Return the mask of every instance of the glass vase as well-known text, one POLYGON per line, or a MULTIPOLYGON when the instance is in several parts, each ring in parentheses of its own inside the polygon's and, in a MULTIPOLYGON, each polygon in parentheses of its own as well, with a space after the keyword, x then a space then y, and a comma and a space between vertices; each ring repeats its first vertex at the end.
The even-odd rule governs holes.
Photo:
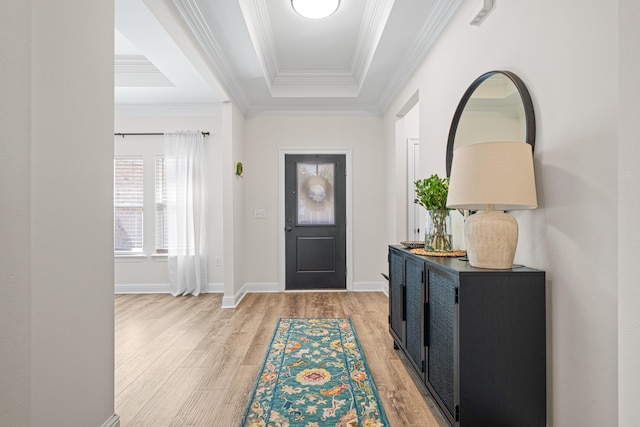
POLYGON ((448 252, 452 251, 452 241, 450 211, 446 209, 442 210, 428 210, 427 215, 425 231, 425 250, 432 252, 448 252))

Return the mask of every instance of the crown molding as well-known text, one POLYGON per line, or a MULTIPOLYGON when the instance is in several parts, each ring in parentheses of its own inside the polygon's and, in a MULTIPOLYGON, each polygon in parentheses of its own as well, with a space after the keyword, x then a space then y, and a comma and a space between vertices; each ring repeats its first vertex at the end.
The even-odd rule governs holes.
POLYGON ((114 55, 114 67, 116 73, 158 73, 162 74, 158 68, 143 55, 114 55))
POLYGON ((247 25, 248 31, 264 73, 267 79, 267 82, 270 86, 278 76, 280 67, 278 63, 275 45, 275 39, 265 0, 239 0, 241 11, 247 25))
POLYGON ((347 107, 343 104, 318 105, 314 104, 305 104, 303 105, 252 105, 246 114, 249 116, 299 116, 306 117, 329 116, 382 116, 383 113, 377 105, 370 104, 362 105, 355 105, 347 107))
POLYGON ((300 84, 309 85, 352 85, 358 83, 350 72, 346 71, 333 71, 311 70, 297 72, 289 71, 281 71, 275 79, 276 83, 283 85, 291 84, 296 85, 300 84))
POLYGON ((389 84, 382 94, 378 103, 382 111, 386 111, 390 104, 407 82, 410 77, 422 62, 442 31, 455 14, 465 0, 438 0, 429 18, 423 25, 414 43, 405 56, 394 74, 389 80, 389 84))
POLYGON ((187 26, 192 32, 202 48, 205 55, 210 62, 221 84, 230 94, 240 109, 244 112, 248 109, 248 104, 246 95, 240 84, 229 70, 233 69, 232 68, 229 61, 210 28, 207 23, 196 1, 197 0, 172 0, 174 6, 181 16, 187 26))
POLYGON ((358 87, 361 87, 368 72, 376 50, 385 27, 394 4, 395 0, 368 0, 361 24, 358 36, 357 47, 354 57, 354 61, 352 65, 352 73, 353 77, 358 83, 358 87))
POLYGON ((175 84, 170 80, 152 63, 143 55, 115 55, 114 60, 114 74, 116 87, 175 87, 175 84))
POLYGON ((114 110, 115 116, 205 116, 215 116, 220 115, 221 108, 220 104, 116 104, 114 110))
POLYGON ((349 97, 357 97, 359 89, 359 85, 349 72, 341 72, 307 71, 305 72, 290 72, 280 73, 271 88, 271 95, 275 98, 291 98, 312 97, 319 98, 336 97, 340 98, 349 97))

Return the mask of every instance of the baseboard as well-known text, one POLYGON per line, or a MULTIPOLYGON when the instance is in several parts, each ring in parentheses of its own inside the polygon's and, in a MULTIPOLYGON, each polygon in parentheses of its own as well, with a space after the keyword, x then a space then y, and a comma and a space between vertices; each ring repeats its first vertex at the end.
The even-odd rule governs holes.
POLYGON ((243 287, 246 291, 246 293, 263 293, 280 292, 279 283, 275 282, 247 282, 243 287))
POLYGON ((234 296, 224 296, 222 300, 222 308, 236 308, 247 293, 267 293, 280 292, 279 285, 277 282, 247 282, 242 287, 234 296))
POLYGON ((355 292, 383 292, 388 297, 388 282, 353 282, 352 291, 355 292))
POLYGON ((246 294, 246 284, 233 296, 223 296, 221 308, 236 308, 237 306, 246 294))
MULTIPOLYGON (((144 283, 142 284, 116 284, 114 288, 116 294, 167 294, 171 293, 169 283, 144 283)), ((203 293, 224 293, 224 284, 217 282, 215 283, 209 283, 203 293)))
POLYGON ((120 418, 117 414, 113 414, 101 427, 119 427, 120 425, 120 418))
POLYGON ((224 283, 220 282, 215 282, 217 283, 208 283, 206 293, 224 293, 224 283))
MULTIPOLYGON (((234 296, 224 296, 222 300, 222 308, 236 308, 247 293, 270 293, 282 291, 277 282, 247 282, 242 287, 234 296)), ((170 287, 168 283, 144 283, 142 284, 115 284, 115 294, 170 294, 170 287)), ((388 284, 385 282, 354 282, 352 288, 352 292, 382 292, 388 297, 388 284)), ((206 289, 202 293, 224 293, 224 284, 219 282, 214 283, 209 283, 206 289)))
POLYGON ((139 294, 170 293, 170 288, 168 283, 144 283, 140 284, 115 284, 115 294, 139 294))

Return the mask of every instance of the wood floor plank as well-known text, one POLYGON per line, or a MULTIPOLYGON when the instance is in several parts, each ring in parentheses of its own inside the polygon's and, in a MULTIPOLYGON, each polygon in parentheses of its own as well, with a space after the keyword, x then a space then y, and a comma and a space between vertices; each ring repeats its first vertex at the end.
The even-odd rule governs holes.
MULTIPOLYGON (((132 381, 136 378, 136 374, 139 373, 152 363, 166 351, 184 348, 181 344, 181 339, 188 333, 186 329, 182 328, 174 324, 166 326, 159 334, 157 329, 151 328, 146 329, 154 337, 144 345, 140 341, 146 340, 137 340, 132 345, 132 350, 122 352, 116 350, 115 364, 116 368, 115 375, 115 380, 116 388, 125 388, 132 381)), ((185 313, 184 318, 188 318, 194 313, 185 313)))
POLYGON ((194 314, 191 309, 196 301, 192 298, 186 298, 181 304, 176 301, 171 301, 167 302, 162 300, 157 301, 153 310, 141 310, 139 314, 132 318, 126 323, 122 325, 118 323, 114 325, 119 332, 116 336, 115 356, 118 362, 123 361, 134 354, 141 349, 146 348, 150 342, 159 340, 162 342, 166 341, 160 337, 169 330, 176 334, 181 331, 174 326, 184 323, 194 314), (121 337, 121 334, 126 336, 126 339, 121 337), (140 330, 144 330, 143 334, 139 333, 140 330))
POLYGON ((190 426, 235 427, 242 416, 278 318, 297 317, 351 317, 391 426, 396 427, 438 427, 447 425, 424 387, 412 372, 402 353, 394 349, 388 329, 388 298, 381 293, 325 292, 288 292, 281 293, 247 294, 236 309, 221 309, 222 295, 207 294, 196 297, 174 297, 167 295, 117 295, 115 304, 116 328, 116 387, 115 406, 123 427, 154 426, 190 426))
POLYGON ((235 380, 235 385, 222 395, 213 409, 214 414, 213 423, 207 425, 214 426, 224 426, 235 427, 239 424, 244 413, 249 396, 253 389, 258 372, 260 366, 243 366, 237 373, 235 380))
POLYGON ((169 426, 216 426, 216 413, 222 405, 217 404, 225 396, 216 390, 194 390, 171 422, 169 426))
POLYGON ((166 386, 167 382, 175 372, 177 367, 187 356, 189 352, 185 351, 166 351, 147 368, 143 371, 125 388, 116 390, 115 405, 119 416, 124 420, 132 420, 148 402, 153 399, 157 392, 166 386))
POLYGON ((169 426, 174 418, 188 401, 196 386, 200 379, 206 372, 207 368, 178 368, 169 379, 165 382, 165 386, 156 392, 153 396, 138 412, 129 425, 133 426, 150 427, 158 427, 169 426))

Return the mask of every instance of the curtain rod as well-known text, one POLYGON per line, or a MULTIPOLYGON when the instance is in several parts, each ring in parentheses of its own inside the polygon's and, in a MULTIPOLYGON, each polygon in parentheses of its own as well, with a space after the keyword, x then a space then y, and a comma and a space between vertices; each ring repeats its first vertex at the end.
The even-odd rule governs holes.
MULTIPOLYGON (((114 136, 120 136, 123 138, 126 136, 160 136, 165 134, 163 133, 114 133, 114 136)), ((201 132, 203 136, 209 136, 211 132, 201 132)))

